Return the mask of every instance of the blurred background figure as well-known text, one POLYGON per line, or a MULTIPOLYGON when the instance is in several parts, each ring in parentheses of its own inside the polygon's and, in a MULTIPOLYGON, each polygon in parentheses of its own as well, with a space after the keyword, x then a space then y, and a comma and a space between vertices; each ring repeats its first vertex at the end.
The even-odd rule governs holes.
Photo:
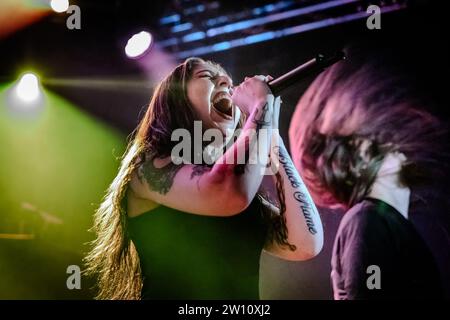
POLYGON ((442 297, 442 286, 449 290, 450 247, 447 174, 449 157, 447 123, 436 111, 443 107, 434 92, 441 89, 440 81, 432 71, 439 67, 431 61, 435 48, 431 46, 415 52, 403 42, 401 47, 390 42, 365 43, 361 41, 346 50, 348 60, 335 65, 317 77, 301 98, 294 113, 289 133, 294 161, 303 174, 317 204, 332 208, 340 207, 347 211, 340 224, 335 241, 331 261, 334 299, 393 299, 442 297), (369 289, 366 281, 373 272, 368 269, 372 264, 380 268, 381 290, 369 289))

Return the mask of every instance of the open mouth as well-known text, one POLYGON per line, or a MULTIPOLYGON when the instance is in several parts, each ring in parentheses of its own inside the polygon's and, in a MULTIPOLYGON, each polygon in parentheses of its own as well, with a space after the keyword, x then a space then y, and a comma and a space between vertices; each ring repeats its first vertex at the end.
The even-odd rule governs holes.
POLYGON ((214 97, 211 104, 214 111, 224 118, 227 119, 233 119, 233 106, 231 98, 228 93, 222 92, 218 92, 214 97))

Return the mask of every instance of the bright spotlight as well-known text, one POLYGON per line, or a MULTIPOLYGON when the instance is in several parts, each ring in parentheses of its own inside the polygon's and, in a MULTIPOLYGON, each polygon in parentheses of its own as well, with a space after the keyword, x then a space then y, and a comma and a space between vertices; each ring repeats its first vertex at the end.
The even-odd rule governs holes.
POLYGON ((59 13, 66 12, 69 6, 69 1, 67 0, 51 0, 50 5, 51 7, 54 11, 59 13))
POLYGON ((22 76, 17 85, 16 89, 17 97, 21 100, 25 102, 31 102, 36 100, 40 97, 39 81, 36 75, 32 73, 27 73, 22 76))
POLYGON ((150 33, 145 31, 141 31, 140 33, 134 35, 129 39, 125 48, 125 52, 128 57, 133 58, 140 56, 146 52, 149 48, 151 44, 152 40, 152 37, 150 33))

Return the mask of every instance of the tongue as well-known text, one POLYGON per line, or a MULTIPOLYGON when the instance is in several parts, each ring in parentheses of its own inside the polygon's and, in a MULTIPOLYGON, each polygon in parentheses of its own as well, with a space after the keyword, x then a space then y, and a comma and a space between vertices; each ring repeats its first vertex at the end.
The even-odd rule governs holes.
POLYGON ((231 102, 229 99, 223 98, 225 99, 221 99, 213 105, 219 111, 230 116, 232 116, 232 109, 231 102))

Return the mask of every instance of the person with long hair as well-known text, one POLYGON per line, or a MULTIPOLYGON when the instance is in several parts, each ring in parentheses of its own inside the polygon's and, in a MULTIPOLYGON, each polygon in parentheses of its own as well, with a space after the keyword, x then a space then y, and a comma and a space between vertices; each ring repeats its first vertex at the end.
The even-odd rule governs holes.
MULTIPOLYGON (((316 78, 301 98, 293 116, 289 131, 291 150, 295 165, 301 172, 316 204, 323 207, 340 208, 346 211, 338 229, 333 248, 331 277, 335 299, 396 299, 441 297, 442 291, 441 277, 448 269, 439 275, 436 259, 446 260, 445 265, 449 266, 449 238, 445 223, 441 224, 437 216, 441 216, 443 222, 448 221, 448 212, 445 208, 448 195, 442 188, 447 182, 439 184, 440 177, 444 177, 448 158, 445 140, 446 131, 443 121, 433 114, 434 102, 414 82, 417 78, 406 72, 406 57, 411 56, 410 51, 403 55, 398 49, 400 60, 393 56, 394 49, 383 50, 370 45, 354 46, 347 49, 347 61, 339 62, 316 78), (417 221, 418 207, 432 211, 422 214, 425 220, 417 226, 411 222, 411 218, 417 221), (424 238, 431 238, 438 234, 440 240, 436 242, 433 251, 424 238), (426 225, 434 225, 424 237, 420 230, 426 225), (433 199, 423 197, 419 190, 426 190, 433 199), (439 189, 443 198, 437 201, 439 189)), ((411 58, 414 68, 409 70, 417 71, 419 59, 411 58)), ((431 61, 421 56, 422 61, 431 61)))
POLYGON ((321 250, 323 243, 322 225, 317 210, 278 133, 280 98, 272 95, 266 82, 270 80, 269 76, 248 77, 238 87, 233 87, 231 78, 219 64, 197 58, 189 58, 174 69, 155 89, 149 106, 135 133, 123 158, 118 174, 110 186, 103 201, 95 214, 94 230, 97 236, 86 259, 89 273, 98 276, 98 299, 258 299, 258 285, 259 260, 262 249, 283 259, 300 261, 312 258, 321 250), (194 141, 180 153, 175 152, 182 132, 194 137, 198 127, 196 121, 201 121, 200 137, 210 129, 220 130, 226 138, 210 143, 194 141), (209 162, 202 156, 200 163, 193 163, 191 156, 210 155, 209 162), (261 182, 268 169, 276 174, 269 176, 265 188, 261 182), (256 132, 257 143, 250 143, 256 132), (259 157, 260 161, 249 161, 259 157), (243 161, 237 161, 241 154, 243 161))

